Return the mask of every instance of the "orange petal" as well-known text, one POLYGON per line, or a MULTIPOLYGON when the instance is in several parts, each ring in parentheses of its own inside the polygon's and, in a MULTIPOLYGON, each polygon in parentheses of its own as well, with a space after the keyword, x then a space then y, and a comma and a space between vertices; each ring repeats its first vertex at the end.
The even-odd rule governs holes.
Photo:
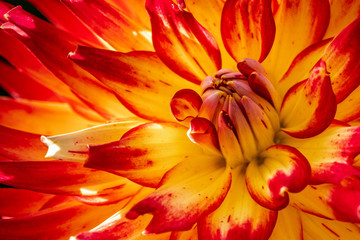
POLYGON ((114 93, 100 83, 91 75, 70 61, 67 57, 68 52, 73 51, 79 42, 66 33, 61 31, 48 23, 36 18, 22 10, 21 7, 16 7, 6 14, 7 20, 12 21, 2 25, 2 29, 7 33, 21 41, 26 47, 30 49, 43 64, 55 75, 70 87, 75 94, 106 118, 122 117, 132 115, 118 102, 114 93))
POLYGON ((41 136, 37 134, 30 133, 17 130, 1 126, 0 127, 0 155, 3 156, 7 159, 15 160, 38 161, 44 160, 44 157, 46 153, 46 147, 39 141, 41 136))
POLYGON ((149 13, 153 30, 152 34, 154 47, 161 60, 172 70, 179 75, 195 83, 200 84, 201 80, 208 75, 212 75, 216 71, 221 68, 221 58, 219 49, 215 40, 209 32, 196 21, 192 14, 181 9, 170 0, 161 1, 159 0, 146 0, 146 8, 149 13))
POLYGON ((20 188, 47 193, 55 194, 83 196, 86 192, 86 188, 90 188, 94 186, 118 180, 120 177, 104 172, 85 168, 81 165, 82 164, 62 161, 52 161, 32 161, 0 161, 0 180, 3 184, 20 188))
POLYGON ((360 117, 360 108, 354 107, 355 106, 359 106, 360 104, 360 86, 359 86, 354 90, 342 101, 337 105, 337 110, 336 112, 335 119, 346 122, 349 122, 355 120, 360 117))
POLYGON ((321 40, 328 26, 330 15, 330 8, 328 0, 314 0, 304 1, 282 0, 275 14, 276 34, 273 46, 267 58, 263 63, 269 74, 269 77, 275 82, 281 78, 290 65, 295 56, 307 47, 321 40))
POLYGON ((342 31, 331 43, 327 48, 322 58, 326 63, 327 68, 330 74, 331 83, 338 103, 345 99, 353 90, 359 86, 360 80, 360 65, 358 60, 359 58, 360 46, 359 42, 360 36, 360 18, 358 18, 342 31))
POLYGON ((259 161, 251 161, 246 171, 246 182, 250 195, 261 205, 269 209, 278 210, 285 208, 289 202, 289 197, 287 192, 298 192, 305 188, 310 179, 311 173, 310 165, 304 156, 297 149, 284 145, 273 145, 259 155, 259 161))
POLYGON ((244 175, 240 172, 241 168, 233 169, 233 178, 231 187, 225 199, 218 209, 200 220, 198 224, 199 238, 202 239, 218 239, 231 240, 236 239, 259 240, 263 240, 268 239, 276 222, 277 212, 263 208, 254 201, 249 194, 246 188, 244 175))
POLYGON ((141 117, 148 119, 173 120, 169 110, 169 106, 172 96, 179 90, 183 88, 189 88, 196 89, 197 86, 179 77, 166 67, 157 56, 154 52, 132 52, 127 54, 79 46, 75 52, 69 55, 70 59, 84 69, 92 74, 118 94, 119 100, 132 112, 141 117))
POLYGON ((125 52, 135 50, 153 50, 151 42, 151 33, 149 29, 141 24, 136 22, 128 17, 126 13, 114 7, 105 1, 93 0, 91 2, 85 1, 81 1, 63 0, 62 2, 88 27, 93 31, 107 43, 116 50, 125 52))
POLYGON ((221 31, 224 44, 230 55, 238 62, 243 58, 250 58, 255 59, 261 62, 265 59, 271 48, 275 37, 275 24, 271 9, 271 0, 265 0, 249 1, 245 0, 230 0, 225 3, 222 14, 221 23, 221 31))
POLYGON ((52 195, 41 193, 20 189, 9 188, 0 188, 0 216, 16 217, 18 216, 25 215, 38 212, 41 208, 49 199, 53 197, 52 195))
POLYGON ((125 177, 144 186, 155 187, 158 185, 163 175, 170 169, 178 163, 188 158, 192 158, 202 153, 202 149, 188 139, 186 134, 187 128, 177 123, 149 123, 138 126, 132 129, 123 135, 120 141, 99 145, 90 146, 89 151, 89 158, 85 164, 88 167, 105 170, 125 177))
POLYGON ((180 231, 189 230, 201 217, 205 216, 215 210, 221 203, 225 197, 230 187, 231 179, 231 172, 229 167, 225 167, 223 159, 209 155, 200 155, 195 159, 189 159, 179 164, 167 173, 162 180, 158 189, 146 198, 135 205, 126 215, 127 218, 134 219, 141 215, 148 213, 153 214, 153 218, 145 230, 145 233, 160 233, 168 231, 180 231))
POLYGON ((186 231, 173 231, 171 234, 170 240, 198 240, 198 229, 196 223, 190 230, 186 231))
POLYGON ((336 100, 331 85, 330 78, 326 70, 325 62, 321 61, 314 69, 310 77, 307 81, 300 82, 290 89, 285 96, 281 108, 280 115, 280 119, 282 126, 282 130, 294 137, 304 138, 314 136, 320 133, 328 127, 334 118, 336 111, 336 100))
POLYGON ((1 125, 23 131, 31 132, 39 134, 46 134, 50 135, 63 133, 89 127, 99 123, 88 120, 74 113, 68 105, 64 103, 48 102, 20 99, 15 100, 10 98, 0 97, 0 104, 1 110, 0 119, 1 125))
POLYGON ((67 239, 80 231, 84 231, 89 230, 96 226, 109 217, 121 206, 117 205, 112 205, 97 207, 81 204, 70 204, 72 205, 60 208, 48 209, 29 215, 23 217, 7 219, 0 219, 0 237, 3 239, 36 239, 40 240, 51 239, 67 239))
POLYGON ((275 227, 273 231, 269 240, 286 240, 290 239, 295 240, 303 240, 303 230, 302 223, 299 211, 298 210, 294 208, 289 206, 281 211, 279 211, 278 216, 275 227))

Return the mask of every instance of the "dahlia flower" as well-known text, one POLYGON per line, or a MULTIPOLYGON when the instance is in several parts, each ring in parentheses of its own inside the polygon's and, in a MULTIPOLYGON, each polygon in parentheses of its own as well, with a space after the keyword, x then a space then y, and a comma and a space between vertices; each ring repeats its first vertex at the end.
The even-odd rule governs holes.
POLYGON ((17 6, 0 1, 0 54, 5 59, 0 62, 1 85, 11 97, 1 97, 0 180, 0 239, 255 239, 358 239, 360 235, 360 164, 358 155, 360 151, 360 2, 340 0, 177 0, 104 0, 29 0, 46 18, 39 18, 17 6))

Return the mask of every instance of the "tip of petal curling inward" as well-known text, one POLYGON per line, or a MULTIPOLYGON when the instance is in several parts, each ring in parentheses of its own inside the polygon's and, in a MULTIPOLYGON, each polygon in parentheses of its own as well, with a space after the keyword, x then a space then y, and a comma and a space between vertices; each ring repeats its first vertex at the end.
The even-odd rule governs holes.
POLYGON ((75 51, 69 52, 67 57, 72 60, 84 60, 84 57, 77 53, 78 47, 75 51))
POLYGON ((58 151, 59 153, 60 147, 51 140, 48 138, 42 135, 40 139, 43 144, 48 147, 48 150, 45 156, 45 158, 51 158, 55 156, 58 151))

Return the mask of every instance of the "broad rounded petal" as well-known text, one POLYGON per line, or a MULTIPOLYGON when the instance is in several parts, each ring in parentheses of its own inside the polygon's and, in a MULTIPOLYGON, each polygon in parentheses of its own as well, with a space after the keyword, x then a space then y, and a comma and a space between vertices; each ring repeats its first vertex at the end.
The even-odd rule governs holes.
POLYGON ((330 74, 333 89, 338 103, 344 100, 353 90, 359 86, 360 80, 360 65, 358 59, 359 59, 360 47, 359 41, 360 37, 360 18, 358 18, 347 27, 338 35, 334 39, 331 43, 327 48, 322 58, 326 63, 327 69, 330 74))
POLYGON ((225 197, 230 187, 231 181, 231 173, 230 168, 225 166, 223 159, 209 155, 200 155, 195 159, 189 159, 179 164, 168 172, 161 181, 160 186, 157 190, 146 198, 135 205, 126 215, 127 218, 134 219, 141 215, 149 213, 153 214, 153 218, 145 230, 145 233, 159 233, 169 231, 180 231, 189 230, 201 217, 205 216, 215 210, 221 203, 225 197))
POLYGON ((325 49, 329 44, 332 39, 328 39, 321 41, 314 44, 305 49, 296 56, 292 62, 289 68, 276 85, 275 85, 282 98, 290 88, 296 84, 310 77, 312 70, 315 65, 321 57, 325 49))
POLYGON ((278 212, 278 216, 275 227, 273 231, 269 240, 286 240, 290 239, 295 240, 303 240, 303 233, 302 220, 300 216, 300 212, 296 209, 290 206, 278 212))
POLYGON ((189 89, 183 89, 176 92, 176 93, 171 100, 170 105, 171 111, 174 117, 179 121, 183 121, 187 119, 192 117, 196 117, 198 115, 202 102, 202 100, 198 93, 193 90, 189 89))
POLYGON ((5 32, 21 41, 53 74, 70 87, 75 94, 91 107, 104 117, 109 118, 131 116, 127 109, 123 107, 117 99, 115 94, 99 82, 87 72, 78 67, 67 58, 67 54, 71 51, 75 50, 76 46, 80 43, 65 32, 58 29, 48 23, 37 18, 27 13, 20 7, 16 7, 7 13, 6 17, 10 22, 5 23, 1 27, 5 32))
POLYGON ((29 239, 33 240, 60 239, 67 239, 78 232, 91 229, 112 215, 120 206, 112 205, 97 207, 76 203, 62 208, 48 209, 26 216, 17 218, 3 219, 0 220, 0 237, 3 239, 29 239))
POLYGON ((307 47, 321 40, 328 26, 330 15, 330 8, 328 0, 312 0, 304 1, 282 0, 275 14, 276 34, 273 46, 267 58, 263 63, 268 72, 270 78, 276 82, 281 78, 290 65, 295 56, 307 47))
POLYGON ((288 192, 298 192, 305 188, 309 181, 311 174, 310 165, 304 156, 296 149, 285 145, 273 145, 260 154, 259 157, 261 162, 251 161, 246 171, 246 183, 250 194, 256 202, 265 207, 270 209, 279 210, 285 208, 289 202, 288 192))
POLYGON ((124 11, 120 11, 105 1, 93 0, 89 2, 87 1, 82 1, 62 0, 63 3, 83 22, 93 31, 113 48, 119 51, 146 50, 152 50, 151 37, 151 33, 149 29, 141 24, 136 22, 128 17, 124 11))
POLYGON ((170 0, 146 0, 146 8, 149 13, 153 30, 152 35, 154 47, 161 60, 171 69, 176 73, 185 78, 195 83, 200 84, 201 80, 208 75, 212 75, 216 71, 221 68, 221 58, 219 48, 215 40, 211 34, 195 20, 192 14, 181 9, 174 3, 170 0))
POLYGON ((360 127, 351 127, 334 123, 327 128, 323 133, 311 138, 303 139, 293 138, 285 134, 279 135, 279 139, 281 139, 282 144, 286 144, 297 148, 308 160, 311 166, 312 172, 311 183, 315 184, 326 183, 330 183, 339 184, 343 178, 349 175, 355 175, 360 176, 360 171, 352 166, 355 156, 360 153, 360 127))
POLYGON ((25 161, 0 161, 0 182, 6 185, 47 193, 67 195, 83 195, 82 189, 90 188, 94 186, 118 180, 120 178, 110 173, 84 168, 81 164, 54 160, 55 161, 39 161, 35 162, 25 161))
POLYGON ((305 239, 309 238, 310 239, 358 239, 360 232, 359 226, 357 224, 340 221, 329 220, 324 218, 320 218, 309 214, 304 213, 300 213, 301 217, 303 230, 303 234, 305 239))
POLYGON ((148 123, 134 128, 123 135, 120 141, 99 145, 90 146, 89 151, 89 157, 85 164, 85 166, 106 171, 123 176, 142 185, 152 187, 157 187, 163 175, 170 169, 178 163, 188 158, 192 158, 202 154, 202 149, 198 146, 190 141, 186 134, 187 128, 177 123, 148 123))
POLYGON ((359 1, 337 0, 335 1, 333 0, 328 2, 330 2, 331 17, 330 20, 329 25, 325 34, 325 38, 332 37, 336 36, 338 34, 348 25, 353 21, 360 16, 360 3, 359 1))
POLYGON ((61 103, 40 101, 20 99, 16 99, 1 97, 0 100, 0 107, 1 111, 0 118, 1 125, 23 131, 33 132, 39 134, 59 134, 93 126, 99 123, 88 120, 74 113, 70 107, 65 103, 61 103))
POLYGON ((81 130, 76 132, 53 136, 48 137, 42 136, 41 140, 48 148, 45 158, 53 158, 55 159, 79 162, 85 162, 88 157, 88 145, 96 145, 108 143, 116 141, 121 138, 123 134, 132 128, 144 123, 136 119, 122 119, 122 122, 109 123, 81 130))
POLYGON ((200 220, 198 227, 199 235, 200 239, 219 239, 230 240, 237 239, 260 240, 268 239, 276 222, 277 215, 276 211, 269 210, 259 205, 252 199, 247 190, 243 173, 240 172, 241 168, 233 169, 233 175, 231 187, 225 199, 217 210, 200 220))
POLYGON ((135 114, 146 119, 173 120, 169 110, 169 106, 171 99, 176 92, 183 88, 197 89, 197 86, 181 78, 175 74, 162 63, 155 53, 151 52, 132 52, 127 54, 111 51, 79 46, 74 53, 69 54, 69 58, 78 65, 93 75, 118 94, 118 99, 131 111, 135 114))
POLYGON ((271 8, 271 0, 258 0, 254 1, 242 0, 229 0, 231 1, 226 1, 223 9, 221 21, 221 31, 225 47, 231 56, 238 62, 244 57, 255 59, 261 62, 265 59, 271 48, 275 37, 275 24, 271 8))
POLYGON ((53 197, 53 195, 36 192, 21 189, 9 188, 0 188, 0 216, 16 217, 18 216, 25 215, 38 212, 41 208, 49 199, 53 197))
POLYGON ((336 100, 331 85, 330 79, 324 62, 320 61, 318 65, 314 69, 309 79, 306 81, 301 82, 290 89, 285 96, 281 107, 280 118, 282 126, 282 130, 294 137, 303 138, 315 136, 320 133, 328 127, 334 118, 336 111, 336 100))
POLYGON ((16 160, 33 161, 39 161, 43 160, 46 153, 46 147, 41 143, 40 139, 41 135, 25 132, 5 127, 0 126, 0 155, 8 159, 16 160))

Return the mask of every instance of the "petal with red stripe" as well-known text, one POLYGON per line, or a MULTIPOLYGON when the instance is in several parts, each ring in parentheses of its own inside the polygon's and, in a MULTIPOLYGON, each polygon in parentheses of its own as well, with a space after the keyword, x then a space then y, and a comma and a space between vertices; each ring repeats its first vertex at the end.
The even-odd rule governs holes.
POLYGON ((213 36, 203 27, 195 19, 192 14, 180 8, 170 0, 146 0, 146 7, 149 14, 153 31, 152 35, 154 47, 161 60, 172 70, 179 75, 195 83, 200 84, 201 80, 208 75, 212 75, 216 71, 221 68, 221 58, 219 48, 213 36))
POLYGON ((192 119, 198 115, 200 108, 202 104, 202 100, 198 93, 193 90, 189 89, 182 89, 175 93, 175 94, 171 100, 170 105, 171 111, 176 120, 181 121, 192 119))
POLYGON ((229 0, 225 2, 222 14, 221 23, 221 31, 224 44, 228 52, 235 60, 237 62, 244 58, 250 58, 255 59, 261 62, 266 58, 272 46, 275 36, 275 24, 271 8, 271 0, 258 0, 254 1, 242 0, 229 0))

